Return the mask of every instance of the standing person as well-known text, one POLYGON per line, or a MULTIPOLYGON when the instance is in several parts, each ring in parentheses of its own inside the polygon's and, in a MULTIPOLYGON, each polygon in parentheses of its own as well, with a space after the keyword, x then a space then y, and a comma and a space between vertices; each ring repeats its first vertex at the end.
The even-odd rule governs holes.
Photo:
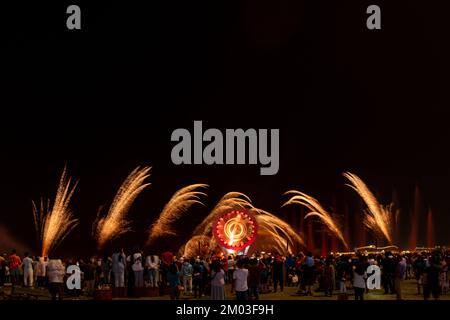
POLYGON ((302 266, 305 259, 304 253, 300 252, 297 257, 295 266, 295 270, 298 280, 298 286, 297 295, 303 295, 305 292, 304 280, 303 277, 302 266))
POLYGON ((280 291, 283 292, 284 286, 283 274, 284 268, 284 264, 283 257, 278 253, 277 253, 274 260, 272 265, 273 271, 273 281, 274 293, 277 292, 277 286, 279 283, 280 287, 280 291))
POLYGON ((291 255, 288 255, 285 261, 285 278, 284 276, 286 286, 291 286, 293 285, 292 280, 293 277, 295 272, 295 259, 293 254, 289 254, 291 255))
POLYGON ((103 275, 103 283, 104 285, 108 285, 111 284, 111 280, 110 282, 111 277, 112 261, 108 254, 109 253, 105 253, 103 258, 101 262, 101 266, 103 275))
POLYGON ((322 271, 323 273, 323 283, 325 296, 326 296, 332 297, 335 280, 335 271, 334 267, 332 263, 332 257, 328 257, 325 262, 325 265, 322 271))
POLYGON ((442 262, 440 274, 440 279, 441 293, 443 294, 447 294, 449 289, 449 281, 448 277, 449 269, 448 261, 444 260, 442 262))
POLYGON ((450 255, 448 255, 445 257, 446 269, 447 270, 446 274, 445 279, 446 277, 446 282, 444 286, 445 289, 443 293, 449 293, 450 287, 450 255))
POLYGON ((183 264, 185 260, 185 258, 183 257, 176 257, 175 255, 174 260, 175 264, 176 264, 179 271, 181 272, 181 269, 183 264))
POLYGON ((382 273, 382 277, 384 289, 384 294, 395 294, 394 279, 396 267, 396 262, 394 258, 390 252, 387 252, 385 258, 382 262, 381 269, 382 273))
POLYGON ((259 300, 259 290, 261 279, 261 274, 265 267, 264 263, 259 259, 255 258, 251 258, 250 261, 248 270, 249 272, 248 279, 249 295, 250 299, 259 300))
POLYGON ((153 288, 157 288, 158 286, 159 271, 160 261, 158 256, 156 255, 148 255, 146 259, 146 265, 148 272, 149 285, 153 288))
POLYGON ((405 257, 406 259, 406 271, 405 280, 411 279, 412 277, 412 265, 411 256, 406 255, 405 257))
POLYGON ((225 272, 219 263, 214 266, 214 269, 211 274, 211 299, 214 300, 224 300, 226 299, 225 294, 225 272))
POLYGON ((265 259, 261 258, 261 260, 260 260, 263 265, 263 269, 261 271, 260 283, 261 293, 267 293, 269 292, 268 287, 268 281, 269 273, 267 265, 265 263, 265 259))
POLYGON ((419 295, 421 295, 421 288, 423 285, 424 272, 426 267, 426 262, 425 258, 421 255, 419 255, 416 260, 415 260, 413 265, 415 276, 417 283, 418 296, 419 295))
POLYGON ((160 294, 161 296, 164 295, 168 282, 167 278, 168 270, 170 266, 173 262, 174 257, 172 253, 170 252, 163 252, 160 256, 161 260, 160 269, 160 276, 161 280, 159 288, 160 294))
POLYGON ((46 272, 48 276, 48 284, 50 295, 51 293, 52 300, 56 300, 57 295, 59 300, 63 300, 63 293, 64 289, 63 286, 65 271, 64 265, 60 259, 51 259, 48 263, 46 272))
POLYGON ((33 285, 34 276, 33 271, 33 259, 30 258, 28 252, 25 252, 25 256, 22 263, 23 267, 24 277, 24 286, 27 287, 32 287, 33 285))
POLYGON ((102 263, 101 259, 98 259, 96 263, 95 270, 95 288, 99 288, 103 285, 104 281, 104 275, 102 269, 102 263))
POLYGON ((395 289, 397 300, 402 300, 402 283, 406 276, 406 270, 407 266, 406 263, 406 259, 402 256, 396 267, 395 273, 395 277, 394 281, 395 285, 395 289))
POLYGON ((342 255, 343 256, 340 256, 338 261, 336 265, 337 277, 339 285, 339 292, 344 295, 347 293, 346 282, 346 281, 348 274, 348 262, 346 257, 342 255))
POLYGON ((180 273, 176 264, 177 263, 172 263, 168 268, 167 276, 167 280, 169 284, 170 290, 170 296, 171 300, 179 300, 180 292, 180 273))
POLYGON ((212 271, 207 260, 202 257, 201 259, 200 257, 201 262, 200 263, 203 267, 204 273, 203 271, 202 284, 202 289, 201 289, 203 293, 208 292, 211 290, 210 285, 211 287, 210 280, 210 274, 212 271))
POLYGON ((6 260, 4 256, 2 255, 0 255, 0 287, 4 287, 3 286, 5 282, 6 268, 6 260))
MULTIPOLYGON (((274 269, 272 268, 273 262, 273 256, 269 253, 267 256, 267 257, 264 262, 267 268, 267 286, 270 287, 273 283, 272 270, 274 269)), ((269 291, 270 293, 270 290, 269 291)))
POLYGON ((95 263, 95 258, 91 258, 86 264, 84 261, 80 263, 80 269, 83 274, 84 278, 84 287, 86 294, 86 295, 91 296, 93 295, 95 286, 95 271, 97 267, 95 263))
POLYGON ((355 293, 355 300, 364 300, 364 294, 366 286, 366 281, 364 280, 368 277, 367 276, 363 263, 359 261, 354 268, 353 275, 353 285, 355 293))
POLYGON ((35 270, 36 274, 36 278, 37 286, 43 288, 47 286, 46 276, 47 258, 48 257, 38 257, 38 260, 36 264, 35 270))
POLYGON ((116 251, 112 256, 111 270, 113 274, 114 282, 114 287, 117 288, 121 288, 125 287, 125 277, 126 261, 126 257, 124 252, 123 249, 119 249, 121 250, 116 250, 116 251))
POLYGON ((134 273, 135 284, 135 288, 138 288, 138 290, 144 286, 143 279, 143 275, 144 269, 142 261, 142 254, 140 251, 136 250, 137 251, 133 254, 133 258, 132 269, 134 273))
POLYGON ((186 293, 189 293, 191 296, 193 293, 192 283, 193 267, 191 263, 192 262, 193 262, 191 258, 191 262, 186 259, 185 258, 181 268, 181 272, 183 279, 183 285, 186 293))
POLYGON ((39 257, 34 256, 32 257, 33 263, 32 262, 33 276, 33 284, 37 289, 37 276, 36 271, 38 262, 39 258, 38 260, 39 257))
POLYGON ((12 284, 15 285, 19 285, 20 281, 20 267, 22 263, 22 262, 20 258, 16 253, 16 249, 12 249, 10 257, 9 255, 9 270, 12 284))
POLYGON ((234 286, 234 291, 236 292, 236 296, 237 300, 248 300, 248 274, 249 274, 248 270, 244 268, 244 263, 242 259, 239 259, 236 264, 237 268, 234 272, 233 274, 234 286))
POLYGON ((128 256, 126 261, 127 261, 126 265, 127 275, 127 293, 128 297, 133 297, 135 294, 135 273, 133 270, 133 263, 132 259, 133 255, 129 255, 131 256, 128 256))
POLYGON ((193 284, 194 298, 200 298, 203 294, 204 290, 203 279, 203 274, 205 271, 203 264, 202 264, 200 259, 198 258, 193 265, 193 284))
POLYGON ((232 255, 229 255, 228 258, 227 262, 228 266, 227 275, 226 280, 227 278, 227 283, 232 283, 233 281, 233 273, 235 269, 235 261, 232 255))
POLYGON ((439 277, 441 265, 440 264, 440 260, 438 256, 434 255, 429 257, 429 262, 424 272, 423 283, 423 287, 424 299, 427 300, 430 298, 431 294, 435 300, 439 300, 440 296, 440 292, 439 277))
POLYGON ((302 277, 305 290, 305 295, 313 295, 313 290, 312 290, 315 280, 315 264, 312 253, 308 252, 305 259, 303 264, 302 265, 302 277))

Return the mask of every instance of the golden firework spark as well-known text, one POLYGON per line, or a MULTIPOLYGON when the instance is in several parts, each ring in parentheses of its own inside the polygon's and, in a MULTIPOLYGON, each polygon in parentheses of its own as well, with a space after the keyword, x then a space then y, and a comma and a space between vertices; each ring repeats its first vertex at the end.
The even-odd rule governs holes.
POLYGON ((228 210, 237 209, 241 208, 246 209, 254 208, 249 197, 242 193, 238 192, 230 192, 225 194, 209 214, 202 222, 194 231, 194 235, 210 235, 212 231, 212 225, 217 216, 228 210))
POLYGON ((163 209, 157 221, 152 225, 148 242, 148 245, 157 238, 159 237, 171 235, 176 235, 176 233, 173 229, 173 223, 181 217, 192 205, 197 204, 204 205, 200 200, 200 196, 208 196, 204 193, 196 190, 209 187, 205 184, 191 184, 177 191, 163 209))
POLYGON ((126 216, 131 206, 136 198, 150 183, 144 183, 146 178, 148 178, 151 167, 138 167, 132 171, 122 184, 117 193, 105 217, 100 217, 100 209, 96 220, 93 225, 94 229, 94 233, 97 239, 99 249, 107 242, 131 230, 130 226, 130 222, 126 220, 126 216))
POLYGON ((182 248, 186 256, 191 256, 190 253, 195 252, 198 248, 198 240, 192 239, 201 239, 206 244, 209 238, 209 254, 214 253, 220 250, 219 245, 216 240, 212 235, 212 231, 213 223, 217 217, 227 211, 238 209, 247 209, 255 218, 258 225, 256 242, 251 246, 260 249, 263 247, 272 250, 276 250, 280 252, 290 252, 298 244, 303 245, 304 242, 300 235, 286 222, 272 214, 264 210, 254 207, 249 197, 242 193, 238 192, 229 192, 223 196, 209 214, 195 230, 192 237, 182 248))
POLYGON ((306 219, 310 217, 317 216, 333 235, 337 237, 344 245, 348 249, 348 245, 345 240, 337 219, 327 212, 318 201, 314 198, 304 193, 294 190, 292 190, 285 193, 285 195, 293 195, 288 201, 284 203, 282 207, 293 204, 296 204, 304 206, 311 210, 304 218, 306 219))
POLYGON ((345 184, 357 192, 366 204, 367 206, 366 214, 364 220, 365 225, 374 232, 379 235, 385 237, 389 244, 392 244, 391 228, 392 224, 391 223, 392 215, 391 210, 391 206, 385 206, 381 205, 369 189, 361 179, 357 176, 349 172, 346 172, 342 175, 349 180, 351 184, 345 184))
POLYGON ((200 236, 195 236, 190 239, 186 244, 181 247, 178 254, 184 257, 193 257, 198 255, 199 253, 199 243, 200 245, 200 251, 202 251, 205 244, 209 245, 211 241, 211 237, 206 236, 202 235, 198 235, 200 236))
POLYGON ((35 226, 38 237, 42 245, 41 255, 44 257, 49 255, 53 249, 57 247, 64 239, 78 224, 78 220, 73 218, 73 214, 69 208, 70 201, 78 183, 77 181, 71 188, 71 178, 67 176, 65 167, 60 179, 59 184, 53 206, 54 207, 50 208, 50 200, 45 201, 41 198, 39 208, 34 201, 32 203, 35 226))
POLYGON ((249 210, 253 213, 258 224, 257 238, 253 246, 262 249, 275 250, 281 253, 291 253, 293 248, 295 248, 297 244, 304 245, 304 242, 300 235, 286 222, 272 214, 264 210, 255 208, 256 209, 249 210))

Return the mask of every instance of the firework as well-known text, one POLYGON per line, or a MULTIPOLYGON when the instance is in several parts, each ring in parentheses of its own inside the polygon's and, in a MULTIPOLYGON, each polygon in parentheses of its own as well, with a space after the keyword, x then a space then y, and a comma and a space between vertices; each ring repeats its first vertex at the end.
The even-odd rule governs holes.
MULTIPOLYGON (((266 211, 257 208, 249 209, 249 211, 253 214, 258 225, 257 237, 252 246, 259 250, 276 251, 286 253, 292 252, 291 248, 295 248, 297 244, 302 245, 304 244, 303 239, 295 232, 291 226, 281 219, 266 211)), ((195 235, 184 245, 180 248, 179 252, 184 254, 185 257, 190 257, 195 256, 198 251, 198 244, 199 240, 202 245, 207 245, 208 250, 207 254, 214 254, 221 250, 221 248, 214 236, 202 235, 195 235)))
POLYGON ((364 220, 364 224, 370 229, 378 235, 385 237, 387 241, 391 244, 392 243, 391 228, 392 224, 391 223, 392 218, 391 205, 385 206, 381 205, 369 189, 361 179, 357 176, 351 173, 347 172, 343 174, 351 183, 346 185, 355 190, 360 196, 363 200, 367 206, 366 214, 364 220))
POLYGON ((136 198, 150 183, 144 183, 146 178, 150 176, 150 167, 137 168, 132 171, 122 184, 117 193, 105 217, 100 217, 101 207, 96 220, 93 225, 94 229, 94 234, 97 240, 99 249, 107 242, 131 230, 130 226, 130 222, 126 220, 126 216, 131 206, 136 198))
POLYGON ((78 181, 71 187, 71 178, 67 176, 65 167, 60 179, 59 184, 53 205, 53 207, 50 206, 50 200, 45 201, 41 199, 39 207, 34 201, 32 202, 34 219, 36 231, 42 247, 41 255, 44 257, 48 255, 51 251, 61 243, 64 239, 78 224, 78 220, 73 218, 73 214, 69 208, 70 201, 76 188, 78 181))
POLYGON ((258 226, 257 240, 255 242, 254 247, 258 247, 258 249, 266 249, 270 251, 275 250, 281 252, 289 253, 292 251, 288 248, 295 248, 297 244, 304 245, 304 242, 300 235, 286 222, 272 214, 264 210, 255 208, 256 209, 249 210, 254 213, 258 226))
POLYGON ((282 207, 293 204, 303 205, 311 211, 303 218, 307 219, 309 217, 317 216, 324 225, 328 228, 330 232, 342 242, 347 249, 348 245, 344 238, 343 233, 342 233, 336 218, 326 211, 316 199, 304 193, 294 190, 292 190, 285 193, 285 195, 292 194, 293 195, 288 201, 284 203, 282 207))
POLYGON ((211 237, 206 236, 202 235, 198 235, 200 236, 195 236, 190 239, 186 244, 181 247, 178 254, 184 257, 193 257, 198 255, 202 253, 203 251, 203 246, 208 243, 208 247, 211 241, 211 237), (199 245, 200 243, 200 247, 199 249, 199 245), (200 248, 200 253, 199 251, 200 248))
POLYGON ((251 245, 255 240, 257 233, 257 225, 255 217, 249 211, 240 209, 239 210, 235 210, 229 211, 217 217, 213 229, 213 235, 222 247, 235 251, 239 251, 251 245))
POLYGON ((298 244, 303 245, 304 241, 293 229, 288 223, 268 212, 253 206, 250 198, 244 194, 239 192, 229 192, 223 196, 209 214, 194 231, 191 239, 182 247, 180 252, 184 252, 185 256, 189 256, 196 251, 195 244, 198 249, 198 239, 204 243, 208 243, 209 238, 209 254, 219 251, 220 247, 214 236, 212 236, 212 229, 214 221, 223 214, 228 211, 244 209, 249 211, 254 217, 258 226, 256 239, 252 246, 259 249, 276 250, 280 252, 290 251, 288 247, 293 248, 298 244))
POLYGON ((197 190, 201 188, 206 188, 209 186, 205 184, 192 184, 177 191, 163 209, 157 221, 151 227, 148 243, 151 243, 155 239, 162 236, 176 235, 176 233, 172 226, 174 222, 178 220, 192 205, 197 204, 204 205, 200 200, 200 196, 206 196, 206 194, 197 190))
POLYGON ((213 222, 216 218, 218 216, 224 212, 235 209, 245 209, 254 208, 249 197, 242 193, 236 192, 230 192, 225 194, 213 209, 210 213, 194 231, 194 235, 211 235, 213 222))

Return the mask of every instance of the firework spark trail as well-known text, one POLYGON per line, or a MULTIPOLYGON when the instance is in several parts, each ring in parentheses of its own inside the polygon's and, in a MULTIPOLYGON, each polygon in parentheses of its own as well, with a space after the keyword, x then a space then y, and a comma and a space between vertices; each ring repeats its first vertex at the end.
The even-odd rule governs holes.
MULTIPOLYGON (((297 244, 304 244, 303 240, 293 229, 288 223, 268 212, 257 208, 253 206, 249 197, 242 193, 236 192, 229 192, 223 196, 210 213, 194 231, 193 235, 193 239, 197 237, 202 237, 202 239, 209 239, 209 248, 210 252, 214 252, 219 247, 214 237, 211 236, 212 232, 212 226, 215 219, 224 212, 240 208, 249 210, 255 217, 258 224, 257 236, 263 239, 264 244, 270 244, 271 247, 283 252, 286 248, 287 241, 292 248, 297 244)), ((185 249, 191 245, 189 240, 183 247, 187 257, 191 251, 185 249)), ((197 244, 198 247, 198 239, 197 244)))
POLYGON ((258 237, 263 236, 267 236, 263 238, 265 243, 272 243, 272 246, 278 248, 278 251, 282 251, 286 250, 286 245, 288 241, 289 247, 294 248, 296 244, 304 245, 304 241, 293 229, 290 225, 281 219, 270 213, 266 211, 256 208, 249 211, 253 212, 258 225, 258 237))
POLYGON ((194 231, 193 235, 210 235, 212 231, 212 226, 213 222, 216 218, 220 214, 225 211, 239 208, 246 209, 254 208, 249 197, 242 193, 236 192, 230 192, 225 194, 213 209, 210 213, 194 231))
POLYGON ((207 256, 214 254, 216 252, 221 250, 221 249, 214 236, 198 235, 194 236, 183 245, 180 248, 178 252, 180 256, 186 257, 188 258, 193 257, 198 255, 198 243, 200 240, 201 252, 207 256), (206 244, 207 248, 208 248, 206 252, 204 247, 206 244))
POLYGON ((348 248, 348 245, 344 237, 338 222, 337 223, 336 218, 326 211, 316 199, 304 193, 294 190, 292 190, 285 193, 285 195, 293 195, 289 200, 282 205, 282 207, 293 204, 296 204, 304 206, 311 210, 304 218, 305 219, 309 217, 317 216, 328 229, 334 235, 343 243, 346 248, 348 248))
POLYGON ((252 245, 253 248, 258 248, 257 252, 258 251, 265 251, 273 253, 277 253, 288 254, 292 253, 292 248, 296 248, 289 242, 289 248, 287 248, 287 244, 278 233, 271 230, 266 229, 262 229, 258 233, 258 237, 252 245))
POLYGON ((192 205, 196 204, 205 205, 200 200, 200 196, 207 196, 205 192, 196 191, 197 189, 209 187, 205 184, 192 184, 177 191, 163 209, 157 221, 152 225, 148 242, 148 244, 155 240, 157 237, 172 235, 176 235, 176 233, 173 229, 173 223, 179 219, 192 205))
POLYGON ((369 189, 361 179, 357 176, 349 172, 346 172, 342 175, 349 180, 351 184, 345 184, 357 192, 366 204, 368 208, 365 215, 364 222, 367 227, 372 230, 377 234, 385 237, 390 244, 392 244, 391 227, 392 226, 391 221, 392 217, 391 210, 391 206, 385 206, 381 205, 369 189))
POLYGON ((199 241, 200 243, 200 248, 202 251, 202 245, 206 244, 211 242, 211 238, 207 236, 202 235, 196 236, 195 236, 190 239, 186 244, 181 247, 178 254, 184 257, 193 257, 198 255, 199 247, 199 241))
POLYGON ((67 177, 66 169, 65 167, 60 179, 55 199, 52 207, 50 210, 50 200, 48 200, 46 206, 43 199, 41 199, 39 208, 34 201, 32 202, 34 219, 36 231, 39 235, 38 237, 42 244, 42 250, 41 254, 43 257, 47 256, 53 249, 61 243, 64 239, 78 224, 78 220, 73 218, 73 214, 69 208, 70 201, 78 183, 77 181, 72 188, 71 185, 71 178, 67 177))
POLYGON ((42 243, 44 231, 44 216, 50 206, 50 202, 48 199, 47 204, 47 205, 44 204, 44 200, 42 197, 40 200, 40 204, 39 208, 33 200, 32 202, 32 206, 34 222, 35 227, 36 239, 36 243, 40 244, 42 247, 42 243))
POLYGON ((130 222, 126 220, 126 216, 131 206, 136 198, 151 183, 144 183, 146 178, 148 178, 151 167, 138 167, 132 171, 122 184, 117 193, 105 217, 100 217, 100 209, 97 219, 94 223, 94 232, 97 239, 98 247, 100 248, 107 242, 131 230, 130 226, 130 222))

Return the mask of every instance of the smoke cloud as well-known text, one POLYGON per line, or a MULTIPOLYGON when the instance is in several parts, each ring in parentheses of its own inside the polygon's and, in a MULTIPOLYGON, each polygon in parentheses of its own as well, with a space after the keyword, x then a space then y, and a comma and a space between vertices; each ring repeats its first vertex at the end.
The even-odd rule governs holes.
POLYGON ((16 249, 19 255, 23 255, 24 252, 29 251, 30 251, 30 248, 26 245, 13 237, 5 226, 1 225, 0 226, 0 253, 3 254, 4 252, 9 253, 12 249, 16 249))

